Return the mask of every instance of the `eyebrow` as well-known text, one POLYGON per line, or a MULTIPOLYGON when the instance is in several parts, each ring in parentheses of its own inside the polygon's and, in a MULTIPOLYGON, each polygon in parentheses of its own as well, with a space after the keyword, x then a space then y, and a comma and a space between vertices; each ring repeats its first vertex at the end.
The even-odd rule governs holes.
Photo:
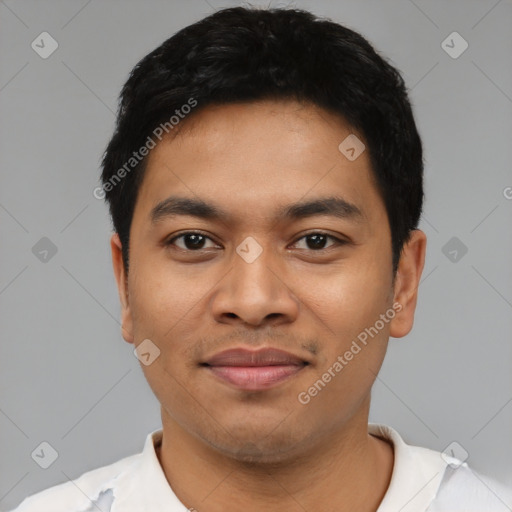
MULTIPOLYGON (((283 206, 277 212, 276 218, 280 220, 298 220, 318 215, 324 215, 361 222, 364 216, 360 208, 340 197, 326 197, 308 201, 295 203, 283 206)), ((215 220, 227 222, 230 218, 230 214, 218 206, 199 199, 174 196, 170 196, 157 204, 150 212, 150 219, 152 224, 156 224, 163 219, 178 216, 191 216, 207 220, 215 220)))

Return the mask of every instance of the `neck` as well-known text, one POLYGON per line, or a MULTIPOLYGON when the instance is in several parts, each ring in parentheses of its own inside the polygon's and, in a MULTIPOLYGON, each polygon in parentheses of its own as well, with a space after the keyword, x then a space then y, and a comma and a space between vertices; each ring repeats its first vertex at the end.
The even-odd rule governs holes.
POLYGON ((240 461, 225 455, 184 429, 167 415, 162 414, 164 432, 161 446, 157 451, 158 458, 168 481, 177 497, 188 507, 201 511, 220 512, 243 510, 249 512, 265 510, 271 512, 283 510, 301 512, 305 510, 375 512, 383 498, 389 485, 393 467, 393 447, 387 442, 367 433, 367 414, 359 421, 354 421, 339 431, 323 438, 310 446, 308 450, 280 462, 268 464, 240 461))

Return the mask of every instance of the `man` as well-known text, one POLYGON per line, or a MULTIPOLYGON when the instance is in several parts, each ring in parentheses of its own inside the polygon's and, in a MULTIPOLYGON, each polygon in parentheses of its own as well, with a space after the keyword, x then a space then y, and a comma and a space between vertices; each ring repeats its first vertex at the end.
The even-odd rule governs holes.
POLYGON ((95 193, 108 201, 115 231, 110 243, 122 310, 122 335, 127 342, 134 344, 147 380, 161 404, 162 429, 149 434, 142 452, 25 499, 17 512, 157 511, 336 511, 381 512, 512 511, 510 492, 474 473, 466 464, 428 449, 406 445, 397 432, 386 425, 368 424, 371 390, 386 353, 389 336, 402 337, 411 331, 426 248, 426 235, 417 228, 422 208, 422 148, 402 78, 360 35, 344 27, 301 10, 240 8, 223 9, 171 37, 136 65, 122 91, 116 130, 103 159, 102 185, 95 193))

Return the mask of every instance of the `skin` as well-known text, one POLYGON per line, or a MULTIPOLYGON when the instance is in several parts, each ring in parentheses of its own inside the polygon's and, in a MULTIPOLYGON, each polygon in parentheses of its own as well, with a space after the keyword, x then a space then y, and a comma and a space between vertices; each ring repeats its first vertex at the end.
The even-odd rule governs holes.
POLYGON ((426 247, 426 235, 415 229, 403 250, 395 280, 392 273, 391 233, 384 204, 376 188, 367 150, 350 162, 337 147, 353 131, 341 118, 310 104, 267 100, 254 103, 206 107, 185 120, 178 135, 163 140, 152 150, 136 204, 130 234, 130 267, 128 276, 122 262, 120 238, 115 233, 111 240, 113 262, 122 308, 123 339, 136 345, 148 337, 162 351, 152 364, 141 367, 161 405, 163 441, 157 453, 168 482, 182 503, 199 511, 376 511, 388 487, 393 467, 393 448, 385 441, 367 433, 371 388, 384 358, 389 337, 403 337, 411 330, 426 247), (239 390, 218 379, 199 364, 221 350, 243 346, 252 348, 273 346, 293 353, 310 362, 300 373, 270 389, 254 392, 239 390), (354 339, 396 303, 401 303, 401 311, 305 406, 297 399, 348 349, 354 339), (356 220, 324 215, 286 221, 275 217, 280 206, 335 195, 355 204, 363 214, 356 220), (224 208, 231 216, 221 222, 182 215, 165 218, 153 226, 150 219, 151 208, 170 195, 204 200, 224 208), (248 264, 235 250, 248 235, 254 238, 264 250, 256 260, 248 264), (201 251, 182 238, 167 246, 164 242, 192 229, 208 237, 201 251), (304 235, 319 231, 348 242, 341 246, 328 237, 324 248, 318 249, 304 235))

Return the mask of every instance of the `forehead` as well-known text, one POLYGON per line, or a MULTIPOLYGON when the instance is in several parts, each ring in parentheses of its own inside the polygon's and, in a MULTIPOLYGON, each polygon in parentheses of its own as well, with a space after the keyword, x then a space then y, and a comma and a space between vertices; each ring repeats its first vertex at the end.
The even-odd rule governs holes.
POLYGON ((347 137, 356 135, 362 141, 362 136, 354 131, 342 118, 311 104, 300 104, 294 101, 259 101, 261 102, 208 106, 184 119, 177 135, 162 140, 149 154, 144 178, 139 193, 135 212, 150 220, 152 210, 169 196, 177 196, 199 199, 230 211, 234 217, 250 215, 253 221, 260 217, 271 217, 274 211, 282 213, 282 205, 313 198, 339 196, 360 209, 363 217, 369 215, 367 204, 381 201, 375 186, 368 153, 366 149, 352 162, 340 151, 339 146, 347 137))

